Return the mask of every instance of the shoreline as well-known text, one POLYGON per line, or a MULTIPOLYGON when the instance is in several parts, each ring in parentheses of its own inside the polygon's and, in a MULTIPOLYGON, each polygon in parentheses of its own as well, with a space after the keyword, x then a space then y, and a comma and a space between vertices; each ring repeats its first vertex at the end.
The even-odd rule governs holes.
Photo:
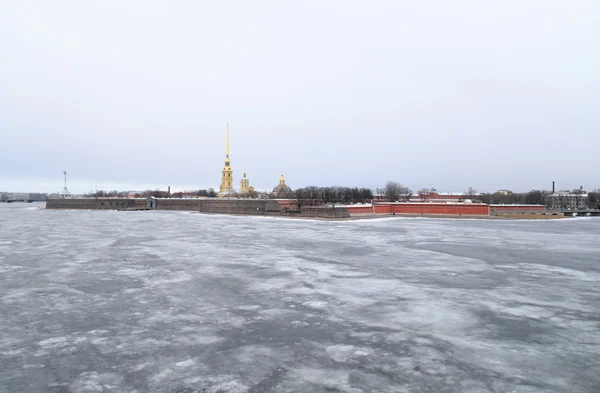
POLYGON ((255 215, 239 213, 223 213, 201 212, 194 211, 193 214, 212 215, 245 216, 270 217, 281 219, 327 221, 353 221, 388 218, 404 218, 455 219, 502 220, 547 220, 573 218, 568 216, 525 214, 518 214, 507 216, 500 216, 492 215, 488 216, 476 215, 432 215, 396 214, 360 215, 348 217, 323 217, 309 216, 272 214, 266 215, 255 215))

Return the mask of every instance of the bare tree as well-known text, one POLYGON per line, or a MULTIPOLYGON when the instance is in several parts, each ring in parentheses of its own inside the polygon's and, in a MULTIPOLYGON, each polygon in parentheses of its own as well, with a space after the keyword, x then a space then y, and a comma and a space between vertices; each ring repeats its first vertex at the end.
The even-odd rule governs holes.
POLYGON ((600 209, 600 192, 589 192, 588 195, 588 206, 592 209, 600 209))
POLYGON ((409 202, 413 192, 410 188, 406 187, 401 185, 400 189, 399 190, 399 194, 402 200, 406 202, 409 202))
POLYGON ((359 191, 360 199, 361 203, 372 202, 374 196, 372 190, 367 188, 360 188, 359 191))
POLYGON ((385 198, 390 202, 397 202, 400 197, 400 193, 401 191, 402 185, 396 182, 390 181, 388 181, 385 186, 384 191, 385 198))
POLYGON ((327 203, 332 205, 339 204, 351 204, 371 202, 373 199, 373 192, 369 189, 365 188, 333 186, 331 187, 324 187, 308 186, 296 190, 293 197, 296 207, 300 209, 303 206, 319 206, 327 203))
POLYGON ((300 188, 295 190, 294 194, 295 194, 294 200, 294 204, 296 208, 300 213, 302 208, 305 205, 307 197, 308 191, 304 188, 300 188))
POLYGON ((428 199, 432 192, 432 190, 426 188, 422 188, 417 192, 422 202, 426 201, 428 199))
POLYGON ((330 203, 333 207, 337 201, 337 195, 335 187, 327 187, 323 189, 323 198, 325 203, 330 203))
POLYGON ((545 198, 544 193, 540 190, 531 190, 533 191, 528 192, 523 195, 523 202, 526 204, 533 204, 544 205, 545 203, 545 198))

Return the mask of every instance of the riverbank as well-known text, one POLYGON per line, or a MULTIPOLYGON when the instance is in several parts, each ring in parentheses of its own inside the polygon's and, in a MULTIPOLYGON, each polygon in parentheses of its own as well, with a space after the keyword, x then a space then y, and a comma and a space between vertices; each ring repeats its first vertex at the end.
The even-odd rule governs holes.
MULTIPOLYGON (((348 217, 317 217, 293 214, 268 214, 263 216, 284 219, 327 221, 352 221, 376 219, 387 218, 406 218, 449 219, 468 219, 491 220, 513 220, 536 219, 541 219, 545 220, 554 219, 573 218, 566 216, 531 214, 509 214, 500 216, 492 215, 487 216, 479 215, 429 215, 425 214, 421 215, 409 214, 387 214, 365 215, 356 215, 348 217)), ((219 213, 197 212, 192 212, 196 214, 209 215, 225 215, 244 216, 247 214, 233 214, 219 213)))
POLYGON ((548 220, 557 219, 574 218, 571 216, 562 215, 542 214, 522 214, 516 213, 510 214, 503 214, 496 217, 503 219, 523 220, 521 219, 536 220, 548 220))

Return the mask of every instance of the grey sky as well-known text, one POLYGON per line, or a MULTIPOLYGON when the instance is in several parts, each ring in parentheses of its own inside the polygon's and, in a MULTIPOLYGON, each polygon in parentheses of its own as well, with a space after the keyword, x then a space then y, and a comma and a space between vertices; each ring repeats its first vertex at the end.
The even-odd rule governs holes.
POLYGON ((95 183, 99 188, 157 186, 179 188, 218 187, 224 158, 225 123, 231 126, 231 157, 236 185, 244 170, 260 191, 275 186, 283 169, 290 186, 333 185, 379 187, 391 178, 415 189, 434 186, 441 191, 461 191, 471 185, 479 190, 548 188, 554 179, 560 188, 599 188, 600 2, 592 1, 302 1, 203 2, 195 1, 3 1, 0 24, 0 189, 54 191, 62 187, 62 170, 68 169, 72 192, 86 192, 95 183))

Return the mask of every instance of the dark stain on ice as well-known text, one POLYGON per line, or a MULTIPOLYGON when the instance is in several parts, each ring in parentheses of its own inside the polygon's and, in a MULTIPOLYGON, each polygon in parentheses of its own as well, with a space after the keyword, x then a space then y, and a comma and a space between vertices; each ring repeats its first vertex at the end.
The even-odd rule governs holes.
POLYGON ((503 315, 502 313, 498 313, 491 310, 482 309, 474 312, 480 321, 480 326, 485 329, 487 335, 496 339, 507 340, 516 340, 526 342, 532 342, 539 341, 538 337, 540 337, 550 333, 551 327, 542 321, 529 318, 503 315))

